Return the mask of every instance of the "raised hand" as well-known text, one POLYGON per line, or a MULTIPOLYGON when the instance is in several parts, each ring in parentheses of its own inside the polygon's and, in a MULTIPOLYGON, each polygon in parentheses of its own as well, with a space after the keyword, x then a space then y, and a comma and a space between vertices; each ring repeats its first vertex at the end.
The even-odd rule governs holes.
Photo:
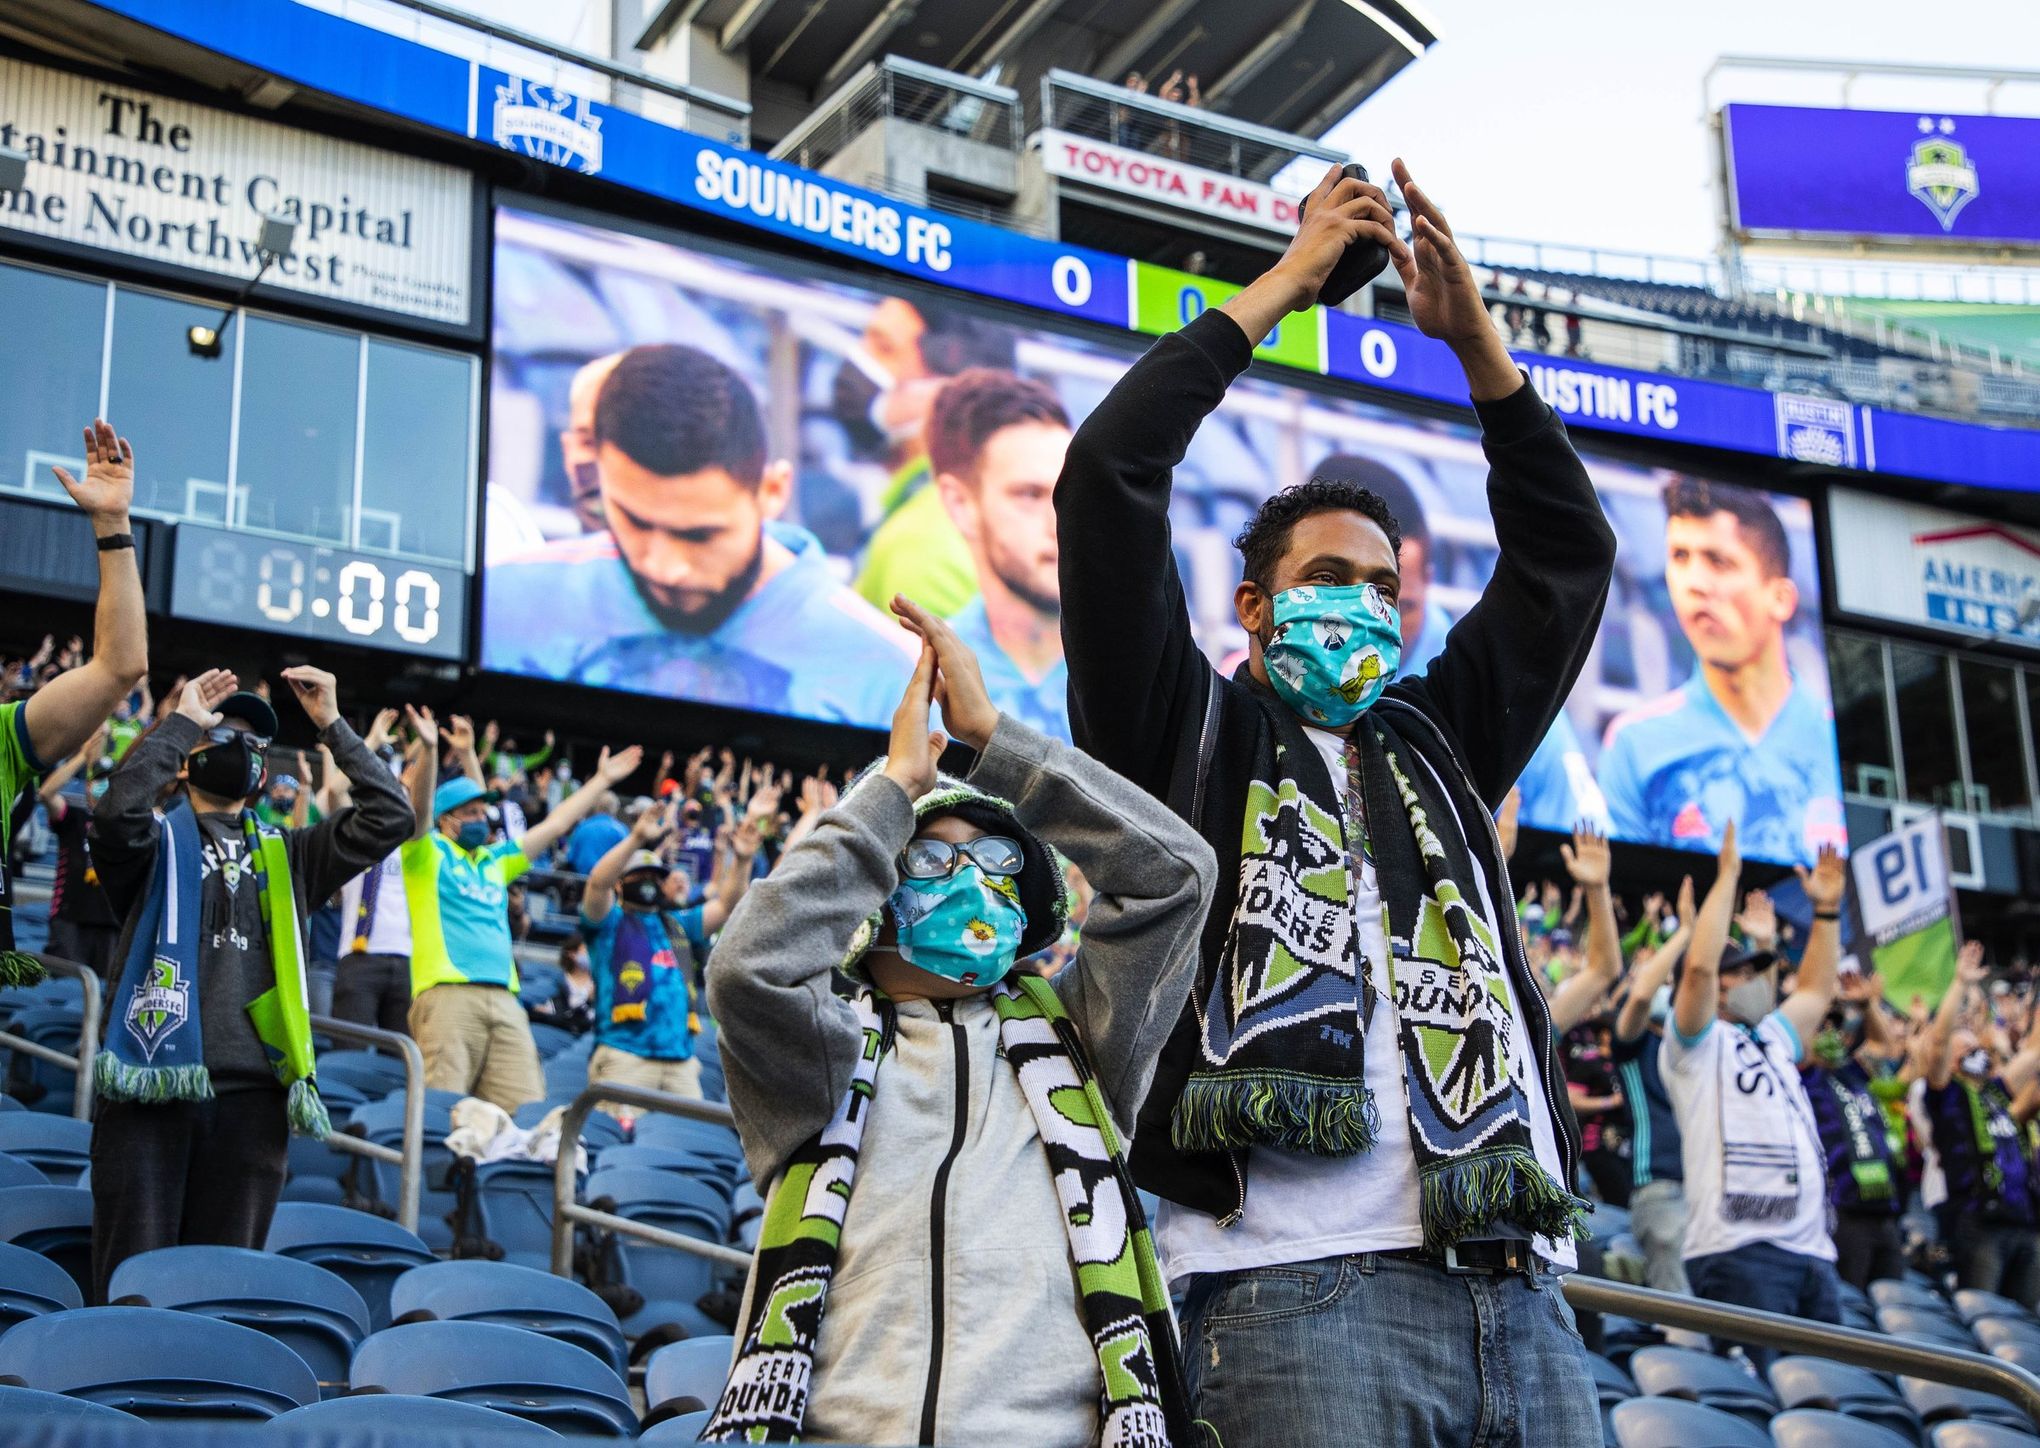
POLYGON ((642 746, 633 745, 613 753, 605 747, 600 753, 594 773, 595 777, 612 788, 635 773, 642 762, 643 752, 642 746))
POLYGON ((450 716, 446 733, 447 743, 463 756, 474 753, 476 738, 474 726, 470 717, 457 715, 450 716))
POLYGON ((1958 953, 1957 968, 1957 978, 1967 986, 1980 987, 1987 978, 1988 971, 1985 965, 1983 945, 1978 941, 1970 940, 1964 942, 1958 953))
POLYGON ((176 712, 192 720, 203 730, 219 725, 222 717, 216 707, 238 690, 238 677, 229 670, 211 669, 202 673, 186 684, 179 696, 176 712))
POLYGON ((1752 944, 1762 949, 1774 949, 1778 939, 1778 928, 1775 907, 1767 892, 1753 889, 1745 896, 1742 910, 1734 918, 1734 922, 1752 944))
POLYGON ((323 730, 338 719, 337 682, 333 674, 309 665, 300 665, 283 670, 281 675, 291 686, 296 696, 317 729, 323 730))
POLYGON ((1519 819, 1522 797, 1520 787, 1512 786, 1506 795, 1496 820, 1496 826, 1504 861, 1512 858, 1517 846, 1519 833, 1519 819))
POLYGON ((631 826, 630 836, 640 848, 652 848, 670 832, 672 822, 668 811, 655 807, 642 810, 631 826))
POLYGON ((434 714, 431 709, 405 705, 406 720, 414 736, 417 746, 422 749, 433 750, 438 746, 439 730, 434 714))
POLYGON ((1695 893, 1692 876, 1684 876, 1677 895, 1676 912, 1677 923, 1683 926, 1689 926, 1693 923, 1696 910, 1695 893))
POLYGON ((1794 867, 1809 900, 1817 911, 1832 911, 1838 908, 1846 892, 1847 872, 1841 857, 1833 847, 1825 845, 1820 849, 1814 870, 1810 873, 1803 867, 1794 867))
POLYGON ((1842 999, 1856 1003, 1867 1003, 1877 1001, 1883 992, 1881 982, 1873 971, 1858 971, 1841 974, 1838 979, 1838 989, 1842 999))
POLYGON ((1591 823, 1584 821, 1576 825, 1571 846, 1561 843, 1561 855, 1574 883, 1583 889, 1592 889, 1607 886, 1611 879, 1612 856, 1608 839, 1599 833, 1591 823))
POLYGON ((1718 880, 1727 879, 1732 884, 1740 879, 1741 863, 1735 822, 1731 819, 1725 827, 1722 842, 1717 854, 1718 880))
MULTIPOLYGON (((134 457, 131 443, 117 436, 110 424, 100 418, 83 432, 87 468, 82 482, 60 466, 53 466, 54 475, 79 507, 98 524, 124 526, 127 521, 134 488, 134 457)), ((121 531, 120 527, 109 526, 106 531, 121 531)))
POLYGON ((1402 158, 1395 158, 1391 169, 1412 217, 1412 245, 1392 247, 1391 256, 1402 279, 1412 319, 1423 334, 1456 344, 1494 335, 1493 325, 1473 271, 1458 249, 1444 214, 1414 180, 1402 158))
POLYGON ((903 626, 918 636, 935 657, 937 667, 933 695, 940 704, 943 720, 951 734, 975 751, 983 752, 997 726, 1000 714, 988 696, 976 657, 948 623, 906 597, 895 594, 891 607, 903 626))
POLYGON ((396 708, 386 707, 377 712, 363 741, 371 750, 378 749, 391 741, 399 715, 396 708))
POLYGON ((917 663, 892 720, 890 738, 883 773, 901 787, 911 801, 933 790, 937 777, 939 756, 948 741, 942 732, 926 729, 933 698, 937 664, 935 648, 924 639, 917 663))

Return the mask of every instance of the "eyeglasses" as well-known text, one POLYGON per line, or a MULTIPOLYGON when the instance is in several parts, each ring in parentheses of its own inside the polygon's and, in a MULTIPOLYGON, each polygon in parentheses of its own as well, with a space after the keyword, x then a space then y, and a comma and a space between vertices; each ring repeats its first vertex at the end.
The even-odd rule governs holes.
POLYGON ((238 740, 245 741, 251 749, 266 750, 272 742, 269 737, 221 724, 205 729, 201 735, 208 745, 230 744, 238 740))
POLYGON ((915 838, 899 856, 899 866, 904 877, 911 879, 942 879, 952 876, 966 858, 988 876, 1010 877, 1021 870, 1025 858, 1018 842, 1005 837, 985 836, 959 845, 935 838, 915 838))

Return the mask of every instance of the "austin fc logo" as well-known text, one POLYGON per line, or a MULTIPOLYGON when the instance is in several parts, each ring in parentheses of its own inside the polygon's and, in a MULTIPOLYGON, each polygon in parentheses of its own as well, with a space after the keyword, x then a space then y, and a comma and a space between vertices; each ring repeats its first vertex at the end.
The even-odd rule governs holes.
POLYGON ((1906 173, 1909 192, 1932 211, 1945 232, 1950 232, 1960 211, 1979 194, 1978 174, 1963 145, 1951 138, 1956 123, 1946 116, 1937 121, 1922 115, 1917 122, 1921 137, 1912 147, 1906 173))

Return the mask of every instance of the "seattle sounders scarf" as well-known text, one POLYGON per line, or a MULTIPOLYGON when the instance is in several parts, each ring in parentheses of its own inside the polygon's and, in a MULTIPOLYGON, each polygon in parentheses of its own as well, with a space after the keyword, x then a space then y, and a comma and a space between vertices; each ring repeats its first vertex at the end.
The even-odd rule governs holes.
POLYGON ((1275 745, 1279 787, 1255 781, 1245 813, 1238 906, 1217 969, 1203 972, 1192 994, 1200 1026, 1200 1058, 1176 1103, 1171 1140, 1182 1151, 1234 1151, 1258 1145, 1339 1158, 1374 1148, 1379 1108, 1365 1085, 1363 1039, 1378 1003, 1357 927, 1352 892, 1368 850, 1376 863, 1405 1084, 1404 1101, 1418 1173, 1425 1245, 1434 1249, 1508 1227, 1560 1240, 1579 1235, 1587 1204, 1547 1173, 1535 1156, 1526 1098, 1509 1073, 1506 1041, 1514 1029, 1506 970, 1493 925, 1476 911, 1475 866, 1448 801, 1425 770, 1413 781, 1400 764, 1388 727, 1370 716, 1356 728, 1346 753, 1345 812, 1313 802, 1282 762, 1289 746, 1275 745))
MULTIPOLYGON (((1019 974, 996 986, 991 996, 1000 1021, 1001 1046, 1032 1112, 1061 1201, 1077 1276, 1080 1314, 1098 1355, 1102 1378, 1099 1448, 1161 1448, 1193 1442, 1179 1375, 1168 1299, 1142 1210, 1100 1091, 1082 1054, 1081 1042, 1047 981, 1019 974)), ((849 1090, 827 1128, 791 1158, 767 1208, 759 1239, 750 1309, 732 1373, 701 1441, 798 1442, 810 1401, 815 1352, 878 1071, 893 1038, 892 1005, 862 987, 852 1000, 864 1030, 864 1048, 849 1090)))
MULTIPOLYGON (((214 1092, 204 1061, 198 978, 201 968, 202 848, 195 816, 181 804, 158 818, 158 845, 152 882, 141 906, 111 1005, 104 1044, 95 1063, 95 1091, 106 1100, 151 1103, 209 1100, 214 1092)), ((244 813, 245 867, 254 871, 276 984, 246 1007, 277 1077, 288 1089, 287 1117, 296 1131, 323 1140, 331 1126, 316 1088, 300 927, 284 837, 258 828, 252 816, 244 813)))

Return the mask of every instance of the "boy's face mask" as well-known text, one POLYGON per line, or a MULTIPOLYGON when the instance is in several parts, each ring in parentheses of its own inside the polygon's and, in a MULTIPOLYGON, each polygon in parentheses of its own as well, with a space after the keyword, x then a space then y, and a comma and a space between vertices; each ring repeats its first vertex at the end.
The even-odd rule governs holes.
POLYGON ((1729 988, 1723 993, 1723 1002, 1731 1018, 1744 1025, 1756 1026, 1775 1009, 1777 1000, 1777 980, 1775 970, 1764 970, 1729 988))
POLYGON ((967 863, 945 879, 903 881, 887 901, 896 928, 898 955, 916 968, 961 984, 989 987, 1012 971, 1026 922, 1012 877, 986 877, 975 863, 967 863))
POLYGON ((207 795, 226 800, 246 800, 260 789, 265 770, 266 752, 251 736, 230 730, 215 730, 209 737, 224 735, 187 758, 187 777, 191 785, 207 795))
POLYGON ((1400 622, 1396 608, 1380 587, 1372 583, 1353 586, 1307 586, 1289 589, 1273 596, 1273 627, 1264 648, 1264 661, 1272 688, 1284 702, 1307 721, 1336 730, 1347 726, 1373 705, 1399 669, 1401 654, 1400 622))

